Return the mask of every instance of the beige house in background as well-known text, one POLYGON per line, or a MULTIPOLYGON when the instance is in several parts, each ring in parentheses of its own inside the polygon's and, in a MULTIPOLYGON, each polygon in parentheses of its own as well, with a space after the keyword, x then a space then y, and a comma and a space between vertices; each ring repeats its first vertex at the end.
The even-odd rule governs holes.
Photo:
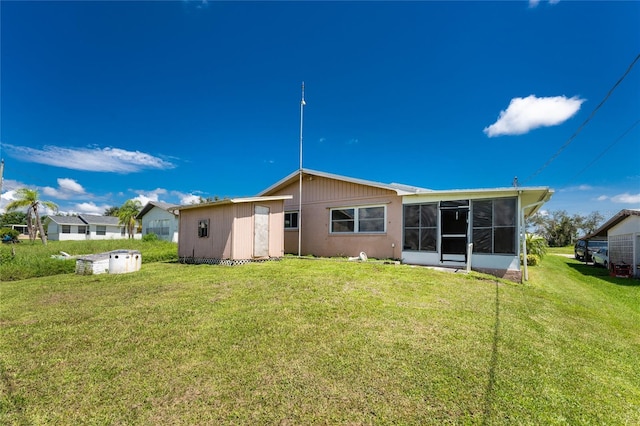
POLYGON ((297 254, 299 242, 302 255, 331 256, 357 256, 361 251, 373 258, 401 259, 405 263, 420 265, 455 267, 466 265, 468 259, 472 269, 517 280, 522 276, 519 258, 521 250, 519 235, 524 232, 525 219, 536 212, 554 193, 547 187, 517 187, 459 190, 434 190, 398 184, 386 184, 304 169, 293 173, 261 192, 258 196, 290 196, 284 202, 284 252, 297 254), (467 259, 469 243, 474 243, 471 258, 467 259), (300 173, 302 173, 302 192, 300 188, 300 173), (300 191, 303 199, 300 213, 300 191))
POLYGON ((169 209, 179 212, 179 230, 178 253, 180 261, 186 263, 233 264, 276 258, 281 258, 284 254, 284 201, 293 198, 289 195, 226 199, 216 202, 179 206, 169 209))

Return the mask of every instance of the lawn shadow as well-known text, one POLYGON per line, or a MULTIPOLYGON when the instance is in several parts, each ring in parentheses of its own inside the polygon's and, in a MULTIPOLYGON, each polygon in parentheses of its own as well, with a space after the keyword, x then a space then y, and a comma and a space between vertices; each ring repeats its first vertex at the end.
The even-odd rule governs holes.
POLYGON ((613 284, 621 286, 640 286, 640 280, 632 278, 628 278, 612 277, 607 269, 603 267, 596 267, 591 264, 571 262, 567 262, 567 265, 583 275, 594 277, 613 284))
POLYGON ((496 368, 498 361, 498 347, 500 327, 500 310, 499 287, 498 280, 495 283, 495 317, 493 335, 491 357, 489 367, 488 381, 485 393, 483 416, 482 424, 485 425, 490 424, 492 399, 496 380, 496 368))

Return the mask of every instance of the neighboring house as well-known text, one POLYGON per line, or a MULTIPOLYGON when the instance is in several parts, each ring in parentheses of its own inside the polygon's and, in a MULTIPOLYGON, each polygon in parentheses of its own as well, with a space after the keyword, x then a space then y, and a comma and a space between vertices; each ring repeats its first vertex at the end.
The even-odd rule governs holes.
POLYGON ((29 238, 28 226, 27 225, 19 224, 9 224, 4 226, 7 227, 19 232, 21 234, 17 237, 20 239, 29 238))
POLYGON ((631 274, 635 277, 640 277, 640 210, 632 209, 624 209, 615 215, 594 232, 583 238, 587 239, 601 237, 607 237, 608 241, 608 247, 609 265, 621 265, 619 264, 631 265, 631 274))
MULTIPOLYGON (((77 216, 48 216, 45 220, 48 239, 53 241, 99 239, 118 239, 127 238, 125 226, 120 224, 118 218, 110 216, 86 215, 82 214, 77 216)), ((135 237, 140 239, 140 236, 135 237)))
POLYGON ((153 233, 157 235, 159 239, 174 242, 178 242, 179 216, 177 213, 168 209, 178 206, 162 202, 150 201, 145 205, 136 218, 142 222, 142 236, 153 233))
POLYGON ((273 196, 229 199, 208 203, 178 206, 171 210, 179 211, 179 229, 178 254, 181 262, 190 263, 225 264, 244 263, 250 261, 280 258, 284 255, 284 202, 292 196, 273 196))
POLYGON ((466 264, 468 244, 473 243, 470 265, 472 269, 516 280, 521 279, 520 256, 521 251, 519 235, 524 232, 525 219, 537 211, 554 193, 547 187, 518 187, 459 190, 433 190, 398 184, 386 184, 341 176, 307 169, 302 169, 302 191, 300 191, 300 172, 296 171, 263 191, 258 196, 292 195, 291 199, 285 201, 285 253, 298 253, 298 244, 303 255, 330 256, 355 256, 364 251, 368 257, 398 259, 410 264, 452 267, 462 267, 466 264), (300 210, 299 193, 302 192, 302 214, 300 210))

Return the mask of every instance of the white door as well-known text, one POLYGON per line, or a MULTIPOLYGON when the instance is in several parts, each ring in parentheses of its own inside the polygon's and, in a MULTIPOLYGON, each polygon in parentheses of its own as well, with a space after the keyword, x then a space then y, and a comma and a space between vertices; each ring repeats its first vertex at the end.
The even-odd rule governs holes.
POLYGON ((254 225, 254 257, 269 257, 269 208, 262 206, 255 206, 254 225))

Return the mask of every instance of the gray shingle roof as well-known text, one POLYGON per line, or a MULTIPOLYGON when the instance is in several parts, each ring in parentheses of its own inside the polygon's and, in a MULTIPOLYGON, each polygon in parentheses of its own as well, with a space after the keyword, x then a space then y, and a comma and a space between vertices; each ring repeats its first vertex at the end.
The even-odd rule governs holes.
POLYGON ((59 225, 84 225, 87 224, 83 221, 82 221, 80 217, 76 216, 69 216, 51 215, 53 216, 48 216, 49 219, 59 225))
POLYGON ((106 225, 119 226, 119 217, 109 216, 87 215, 78 215, 86 224, 97 225, 106 225))

